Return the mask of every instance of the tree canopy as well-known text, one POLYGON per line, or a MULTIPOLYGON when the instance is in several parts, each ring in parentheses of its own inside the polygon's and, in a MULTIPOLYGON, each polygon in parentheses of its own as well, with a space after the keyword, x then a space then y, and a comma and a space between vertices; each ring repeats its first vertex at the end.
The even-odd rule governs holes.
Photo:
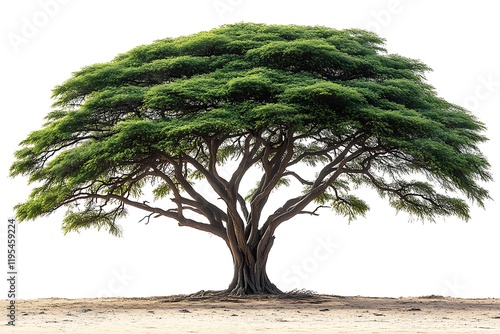
POLYGON ((132 49, 109 62, 85 67, 53 90, 54 107, 42 129, 32 132, 22 143, 11 169, 11 176, 25 175, 36 185, 28 199, 15 207, 19 220, 34 219, 63 207, 67 209, 63 224, 65 232, 91 227, 104 228, 115 234, 121 234, 116 220, 126 215, 128 206, 142 209, 150 216, 163 216, 177 221, 179 225, 192 227, 221 237, 230 248, 235 265, 235 277, 229 289, 235 293, 276 292, 264 272, 253 269, 264 268, 276 228, 297 215, 305 213, 315 214, 318 206, 327 206, 350 219, 368 212, 369 205, 352 191, 359 186, 372 187, 398 211, 405 211, 418 218, 432 220, 438 216, 456 216, 469 220, 469 203, 481 204, 490 197, 480 183, 491 180, 488 162, 477 146, 486 139, 482 133, 486 127, 468 111, 441 98, 426 81, 425 74, 430 69, 420 61, 386 52, 383 39, 371 32, 355 29, 338 30, 325 27, 239 23, 188 36, 165 39, 132 49), (267 201, 273 189, 293 183, 301 185, 302 190, 279 203, 267 201), (215 202, 202 195, 195 185, 202 180, 208 184, 219 199, 215 202), (246 175, 258 173, 256 187, 244 193, 241 184, 246 175), (227 178, 219 172, 230 159, 237 163, 227 178), (266 205, 275 205, 268 217, 262 214, 266 205), (152 188, 155 201, 144 192, 152 188))

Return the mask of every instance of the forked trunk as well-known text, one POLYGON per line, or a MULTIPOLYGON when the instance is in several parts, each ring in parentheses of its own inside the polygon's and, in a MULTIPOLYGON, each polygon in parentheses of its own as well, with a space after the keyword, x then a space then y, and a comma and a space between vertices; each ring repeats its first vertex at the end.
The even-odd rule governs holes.
POLYGON ((227 290, 229 294, 238 295, 261 294, 280 294, 282 293, 270 280, 267 274, 266 269, 268 255, 272 245, 272 239, 262 246, 262 239, 259 247, 249 247, 250 252, 246 253, 239 248, 235 247, 230 247, 233 257, 233 262, 234 268, 233 279, 227 290))

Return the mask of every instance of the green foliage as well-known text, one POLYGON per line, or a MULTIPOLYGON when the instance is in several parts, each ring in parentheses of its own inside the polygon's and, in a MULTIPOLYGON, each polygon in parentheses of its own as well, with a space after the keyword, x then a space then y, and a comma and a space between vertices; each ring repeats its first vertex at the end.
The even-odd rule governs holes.
MULTIPOLYGON (((20 220, 32 219, 77 202, 85 202, 79 210, 71 209, 66 216, 63 230, 70 231, 93 226, 120 234, 114 220, 125 215, 121 205, 141 195, 141 189, 149 182, 155 184, 154 196, 158 199, 171 195, 190 209, 206 216, 208 220, 226 219, 220 213, 208 214, 207 203, 188 188, 198 179, 207 178, 221 197, 231 184, 237 193, 240 179, 250 167, 240 168, 231 180, 223 180, 216 169, 230 159, 245 159, 262 168, 264 175, 246 199, 257 209, 274 188, 297 181, 304 185, 304 192, 295 203, 315 202, 327 205, 350 220, 367 212, 368 205, 350 193, 347 184, 367 184, 389 198, 391 205, 422 219, 432 219, 438 215, 455 215, 468 220, 468 206, 463 200, 438 193, 439 187, 450 193, 464 194, 468 199, 481 205, 489 194, 479 183, 491 180, 488 163, 477 147, 487 139, 481 133, 485 126, 466 110, 439 98, 433 88, 425 82, 425 72, 431 70, 420 61, 386 53, 383 39, 370 32, 355 29, 339 30, 322 27, 239 23, 189 36, 160 40, 123 53, 110 62, 86 66, 53 90, 54 110, 48 114, 43 128, 33 132, 22 142, 11 169, 11 176, 25 175, 37 185, 27 201, 15 207, 20 220), (300 162, 314 168, 323 168, 313 180, 285 177, 287 170, 300 162), (432 183, 422 183, 405 179, 416 174, 423 175, 432 183), (293 138, 292 148, 286 146, 288 137, 293 138), (343 158, 329 167, 339 156, 343 158)), ((161 213, 180 220, 182 207, 161 213)), ((158 214, 159 210, 135 201, 133 205, 158 214)), ((293 212, 297 206, 282 207, 293 212)))
POLYGON ((332 209, 339 214, 347 217, 350 222, 359 216, 365 216, 366 212, 370 209, 366 202, 353 195, 348 195, 344 198, 342 198, 332 202, 331 205, 332 209))
POLYGON ((93 205, 91 205, 84 210, 78 211, 67 210, 63 223, 62 228, 65 234, 72 232, 78 232, 83 229, 97 228, 97 230, 106 229, 111 234, 117 236, 122 236, 122 229, 115 222, 120 218, 126 216, 126 210, 119 206, 115 209, 109 212, 105 212, 99 208, 97 208, 93 205))

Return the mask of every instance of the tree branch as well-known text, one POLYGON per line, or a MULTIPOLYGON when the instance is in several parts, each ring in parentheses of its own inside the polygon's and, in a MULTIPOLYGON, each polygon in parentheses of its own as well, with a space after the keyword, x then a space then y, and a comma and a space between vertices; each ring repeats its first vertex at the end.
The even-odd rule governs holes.
POLYGON ((286 171, 283 175, 283 177, 290 176, 292 176, 298 180, 301 184, 306 185, 313 185, 313 183, 312 181, 308 181, 303 178, 295 172, 291 171, 286 171))
POLYGON ((297 197, 288 201, 281 207, 279 211, 269 216, 262 229, 270 228, 273 231, 283 222, 291 218, 300 212, 320 194, 326 190, 344 171, 343 168, 347 163, 355 159, 366 152, 366 148, 360 147, 349 155, 349 153, 354 147, 361 144, 366 138, 366 136, 361 134, 347 145, 334 161, 324 167, 313 184, 312 187, 308 193, 302 196, 297 197))
POLYGON ((211 233, 220 237, 224 240, 227 240, 225 229, 222 227, 210 224, 206 224, 184 217, 183 215, 179 216, 177 212, 173 212, 156 207, 151 206, 142 202, 133 201, 128 198, 113 194, 104 195, 87 193, 89 194, 79 194, 79 199, 98 199, 108 201, 112 199, 133 207, 169 218, 176 220, 180 226, 188 226, 203 231, 211 233))
POLYGON ((311 211, 302 211, 297 214, 307 214, 317 216, 318 216, 320 215, 316 213, 319 209, 324 208, 328 208, 328 206, 318 206, 315 210, 311 211))

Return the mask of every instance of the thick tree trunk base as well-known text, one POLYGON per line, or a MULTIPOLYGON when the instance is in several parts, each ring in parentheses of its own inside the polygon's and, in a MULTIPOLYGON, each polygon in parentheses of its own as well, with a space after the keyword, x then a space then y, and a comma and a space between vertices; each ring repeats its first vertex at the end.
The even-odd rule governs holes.
POLYGON ((284 293, 272 283, 268 277, 264 266, 259 267, 255 266, 249 266, 240 263, 239 265, 235 265, 233 279, 227 290, 228 294, 238 296, 262 294, 281 294, 284 293))
POLYGON ((242 296, 246 295, 275 294, 283 294, 283 292, 279 289, 272 283, 270 281, 264 273, 263 276, 264 276, 260 281, 250 280, 244 274, 236 280, 236 284, 231 284, 226 291, 229 295, 242 296))

